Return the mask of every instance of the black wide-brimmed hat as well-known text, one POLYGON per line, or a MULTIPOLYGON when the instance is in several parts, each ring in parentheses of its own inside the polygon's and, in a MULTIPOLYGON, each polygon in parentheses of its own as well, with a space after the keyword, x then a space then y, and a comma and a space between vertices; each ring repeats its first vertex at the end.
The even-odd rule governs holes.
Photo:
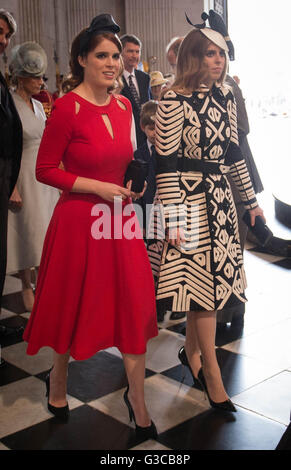
POLYGON ((190 20, 186 13, 187 22, 193 26, 198 29, 210 40, 228 53, 230 60, 234 60, 234 47, 231 41, 225 24, 223 18, 219 14, 212 10, 210 10, 208 15, 205 11, 202 13, 201 17, 204 23, 194 25, 190 20), (206 22, 208 18, 210 28, 206 26, 206 22))
POLYGON ((120 28, 110 14, 100 14, 93 18, 89 27, 85 30, 81 40, 80 49, 80 55, 85 52, 91 37, 104 32, 111 32, 114 34, 120 33, 120 28))

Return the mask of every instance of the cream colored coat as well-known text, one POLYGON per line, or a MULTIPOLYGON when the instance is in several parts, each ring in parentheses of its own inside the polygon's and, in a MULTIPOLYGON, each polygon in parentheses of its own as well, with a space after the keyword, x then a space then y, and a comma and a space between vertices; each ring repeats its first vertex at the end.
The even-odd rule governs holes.
POLYGON ((12 273, 30 267, 39 266, 44 239, 53 210, 59 198, 59 193, 57 189, 45 185, 37 181, 35 175, 35 168, 37 155, 40 143, 45 126, 46 117, 42 105, 39 101, 32 99, 34 111, 30 109, 22 98, 17 93, 12 93, 13 98, 21 120, 23 128, 23 150, 21 167, 17 183, 18 190, 22 199, 22 207, 20 211, 16 213, 9 211, 8 222, 8 250, 7 273, 12 273))

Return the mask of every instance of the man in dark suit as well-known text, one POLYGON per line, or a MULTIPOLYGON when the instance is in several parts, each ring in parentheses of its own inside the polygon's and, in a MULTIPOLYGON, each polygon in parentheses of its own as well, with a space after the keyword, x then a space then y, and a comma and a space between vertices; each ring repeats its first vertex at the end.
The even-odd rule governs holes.
POLYGON ((150 75, 144 72, 136 69, 136 68, 140 61, 141 49, 141 42, 135 35, 125 35, 120 38, 123 46, 122 58, 123 56, 124 66, 123 80, 124 88, 120 93, 130 100, 132 107, 135 123, 136 131, 137 147, 141 146, 142 144, 146 142, 146 136, 140 126, 140 113, 142 105, 151 99, 150 82, 150 75))
MULTIPOLYGON (((12 98, 10 94, 4 76, 0 73, 0 313, 1 311, 1 302, 6 272, 7 250, 7 229, 8 207, 9 200, 17 180, 19 171, 22 152, 22 126, 12 98)), ((0 54, 3 54, 9 43, 11 36, 16 32, 16 24, 14 19, 9 12, 0 8, 0 54)), ((0 324, 0 339, 10 334, 14 334, 16 330, 0 324)))

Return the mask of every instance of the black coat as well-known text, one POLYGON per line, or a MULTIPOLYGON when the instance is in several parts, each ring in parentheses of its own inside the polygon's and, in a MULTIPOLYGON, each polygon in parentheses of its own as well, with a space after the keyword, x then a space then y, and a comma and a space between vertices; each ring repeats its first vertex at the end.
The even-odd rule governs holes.
MULTIPOLYGON (((146 140, 146 136, 140 127, 140 113, 134 99, 129 87, 124 77, 122 77, 124 86, 121 92, 122 95, 129 99, 130 103, 131 102, 133 114, 134 116, 136 129, 137 147, 141 146, 146 140)), ((149 74, 139 70, 135 70, 135 76, 138 84, 140 97, 140 101, 141 105, 145 103, 151 99, 150 82, 150 78, 149 74)))
POLYGON ((9 199, 14 188, 19 174, 22 151, 22 125, 12 97, 9 92, 4 78, 0 71, 0 306, 6 271, 7 249, 7 229, 8 207, 9 199))
POLYGON ((146 228, 148 224, 146 218, 149 217, 150 211, 150 206, 153 202, 155 196, 156 190, 156 152, 154 148, 152 155, 150 153, 147 142, 146 142, 134 152, 134 160, 141 160, 149 164, 148 170, 147 183, 147 187, 143 197, 139 199, 136 203, 142 208, 143 214, 143 227, 146 228))
POLYGON ((10 196, 14 188, 19 174, 22 151, 22 125, 12 97, 8 90, 5 79, 0 71, 0 79, 1 87, 3 87, 8 95, 8 105, 12 116, 13 138, 8 147, 5 140, 11 131, 11 122, 8 117, 3 101, 2 93, 0 91, 0 194, 2 194, 4 187, 8 181, 8 196, 10 196), (6 168, 8 164, 9 171, 4 171, 4 165, 6 168))

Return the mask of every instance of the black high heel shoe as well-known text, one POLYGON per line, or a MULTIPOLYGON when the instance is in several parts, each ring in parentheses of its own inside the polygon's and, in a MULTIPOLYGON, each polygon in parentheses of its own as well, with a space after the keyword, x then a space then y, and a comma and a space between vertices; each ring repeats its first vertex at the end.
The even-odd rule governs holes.
POLYGON ((47 407, 50 412, 56 417, 61 420, 65 421, 68 419, 69 415, 69 410, 68 403, 66 406, 62 407, 55 407, 49 403, 50 383, 50 374, 53 368, 51 368, 46 377, 45 384, 46 382, 46 396, 48 397, 47 402, 47 407))
MULTIPOLYGON (((185 348, 183 345, 178 352, 178 357, 183 366, 186 366, 189 370, 192 376, 194 385, 196 383, 197 379, 194 375, 187 358, 185 348)), ((182 382, 184 381, 185 375, 183 376, 182 382)))
POLYGON ((205 393, 206 394, 210 404, 213 408, 231 412, 235 412, 237 411, 234 405, 230 399, 223 402, 215 402, 210 398, 205 378, 201 367, 196 378, 193 373, 186 354, 184 345, 179 351, 178 356, 179 359, 184 366, 188 367, 190 371, 193 378, 194 384, 197 382, 205 393))
POLYGON ((157 435, 157 430, 155 425, 153 421, 152 420, 150 426, 144 427, 139 426, 136 424, 135 415, 132 407, 128 397, 129 385, 124 393, 123 399, 128 409, 130 422, 134 420, 136 431, 136 435, 138 438, 147 439, 156 439, 158 434, 157 435))

